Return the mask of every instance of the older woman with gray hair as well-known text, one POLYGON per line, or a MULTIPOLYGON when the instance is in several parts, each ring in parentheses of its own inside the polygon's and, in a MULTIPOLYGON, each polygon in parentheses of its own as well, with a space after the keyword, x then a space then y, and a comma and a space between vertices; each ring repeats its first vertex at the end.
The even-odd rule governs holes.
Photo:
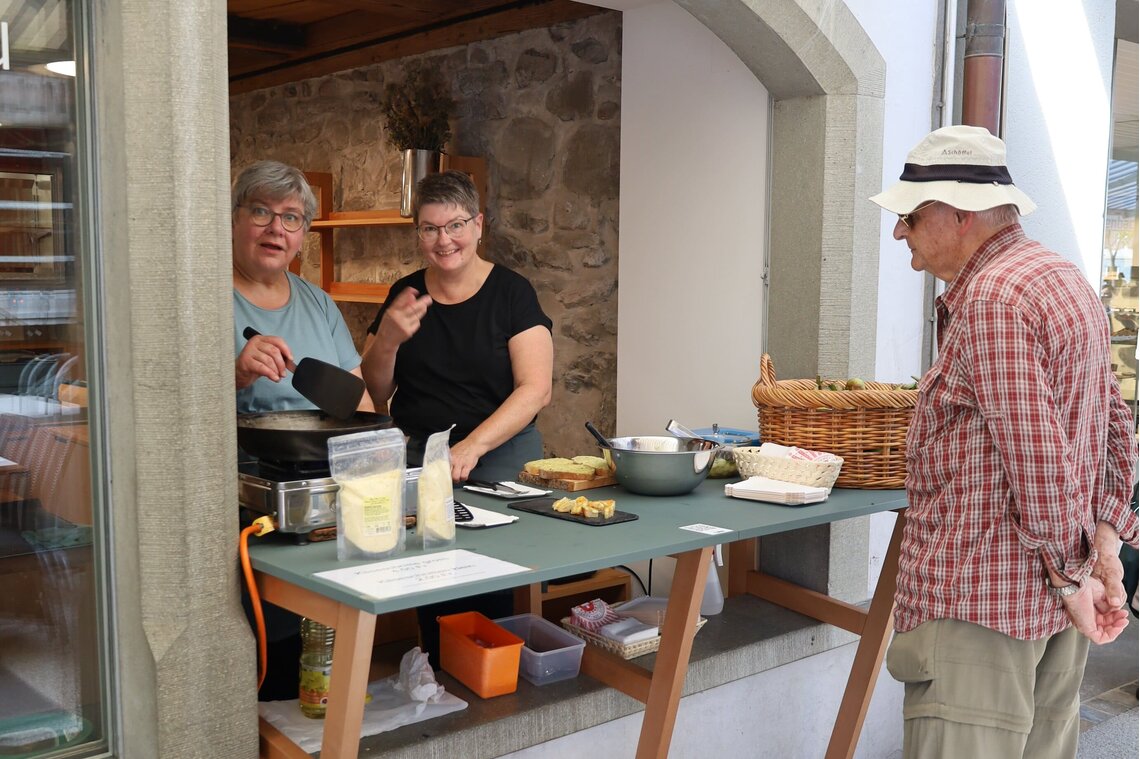
MULTIPOLYGON (((288 267, 298 254, 317 209, 315 196, 301 171, 277 161, 260 161, 243 170, 232 188, 233 292, 235 350, 235 373, 238 413, 315 408, 288 383, 281 381, 293 367, 296 357, 313 357, 361 376, 360 358, 343 317, 329 295, 316 286, 289 272, 288 267), (248 326, 261 334, 247 341, 242 334, 248 326)), ((371 398, 365 393, 358 410, 373 411, 371 398)))

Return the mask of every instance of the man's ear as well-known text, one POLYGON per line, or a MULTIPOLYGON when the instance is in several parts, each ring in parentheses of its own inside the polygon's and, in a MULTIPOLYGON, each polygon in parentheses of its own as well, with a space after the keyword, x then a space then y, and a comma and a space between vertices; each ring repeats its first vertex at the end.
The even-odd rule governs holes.
POLYGON ((976 215, 974 212, 954 209, 954 216, 959 236, 965 236, 972 228, 976 219, 976 215))

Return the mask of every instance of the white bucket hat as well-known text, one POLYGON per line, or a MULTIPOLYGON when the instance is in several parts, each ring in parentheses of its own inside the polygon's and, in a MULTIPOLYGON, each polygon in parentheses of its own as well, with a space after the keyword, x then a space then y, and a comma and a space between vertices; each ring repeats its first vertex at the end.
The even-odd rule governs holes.
POLYGON ((899 183, 869 199, 891 213, 908 214, 927 201, 940 201, 962 211, 979 211, 1007 204, 1015 204, 1021 215, 1028 215, 1036 209, 1035 203, 1014 185, 1006 164, 1006 150, 1003 142, 983 127, 958 125, 941 128, 930 133, 909 153, 899 183))

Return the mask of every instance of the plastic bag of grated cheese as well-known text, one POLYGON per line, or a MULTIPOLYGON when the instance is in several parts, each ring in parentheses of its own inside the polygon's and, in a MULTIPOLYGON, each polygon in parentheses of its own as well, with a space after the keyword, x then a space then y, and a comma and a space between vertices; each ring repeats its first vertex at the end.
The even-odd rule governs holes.
POLYGON ((418 482, 416 531, 422 535, 423 549, 428 550, 451 547, 455 542, 456 536, 454 513, 453 487, 450 464, 449 429, 429 435, 426 443, 422 469, 418 482))
POLYGON ((330 474, 340 488, 337 494, 337 560, 386 558, 402 552, 405 544, 404 498, 406 448, 403 434, 398 428, 388 428, 332 437, 328 441, 330 474))

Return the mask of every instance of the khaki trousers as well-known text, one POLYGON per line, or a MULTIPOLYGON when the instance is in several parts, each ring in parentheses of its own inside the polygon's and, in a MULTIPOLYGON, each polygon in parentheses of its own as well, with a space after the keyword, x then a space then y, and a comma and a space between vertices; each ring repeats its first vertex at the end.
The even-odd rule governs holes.
POLYGON ((896 634, 885 657, 889 673, 904 684, 904 759, 1074 759, 1079 733, 1079 692, 1090 642, 1072 627, 1042 641, 1022 641, 974 624, 948 619, 930 621, 909 632, 896 634))

